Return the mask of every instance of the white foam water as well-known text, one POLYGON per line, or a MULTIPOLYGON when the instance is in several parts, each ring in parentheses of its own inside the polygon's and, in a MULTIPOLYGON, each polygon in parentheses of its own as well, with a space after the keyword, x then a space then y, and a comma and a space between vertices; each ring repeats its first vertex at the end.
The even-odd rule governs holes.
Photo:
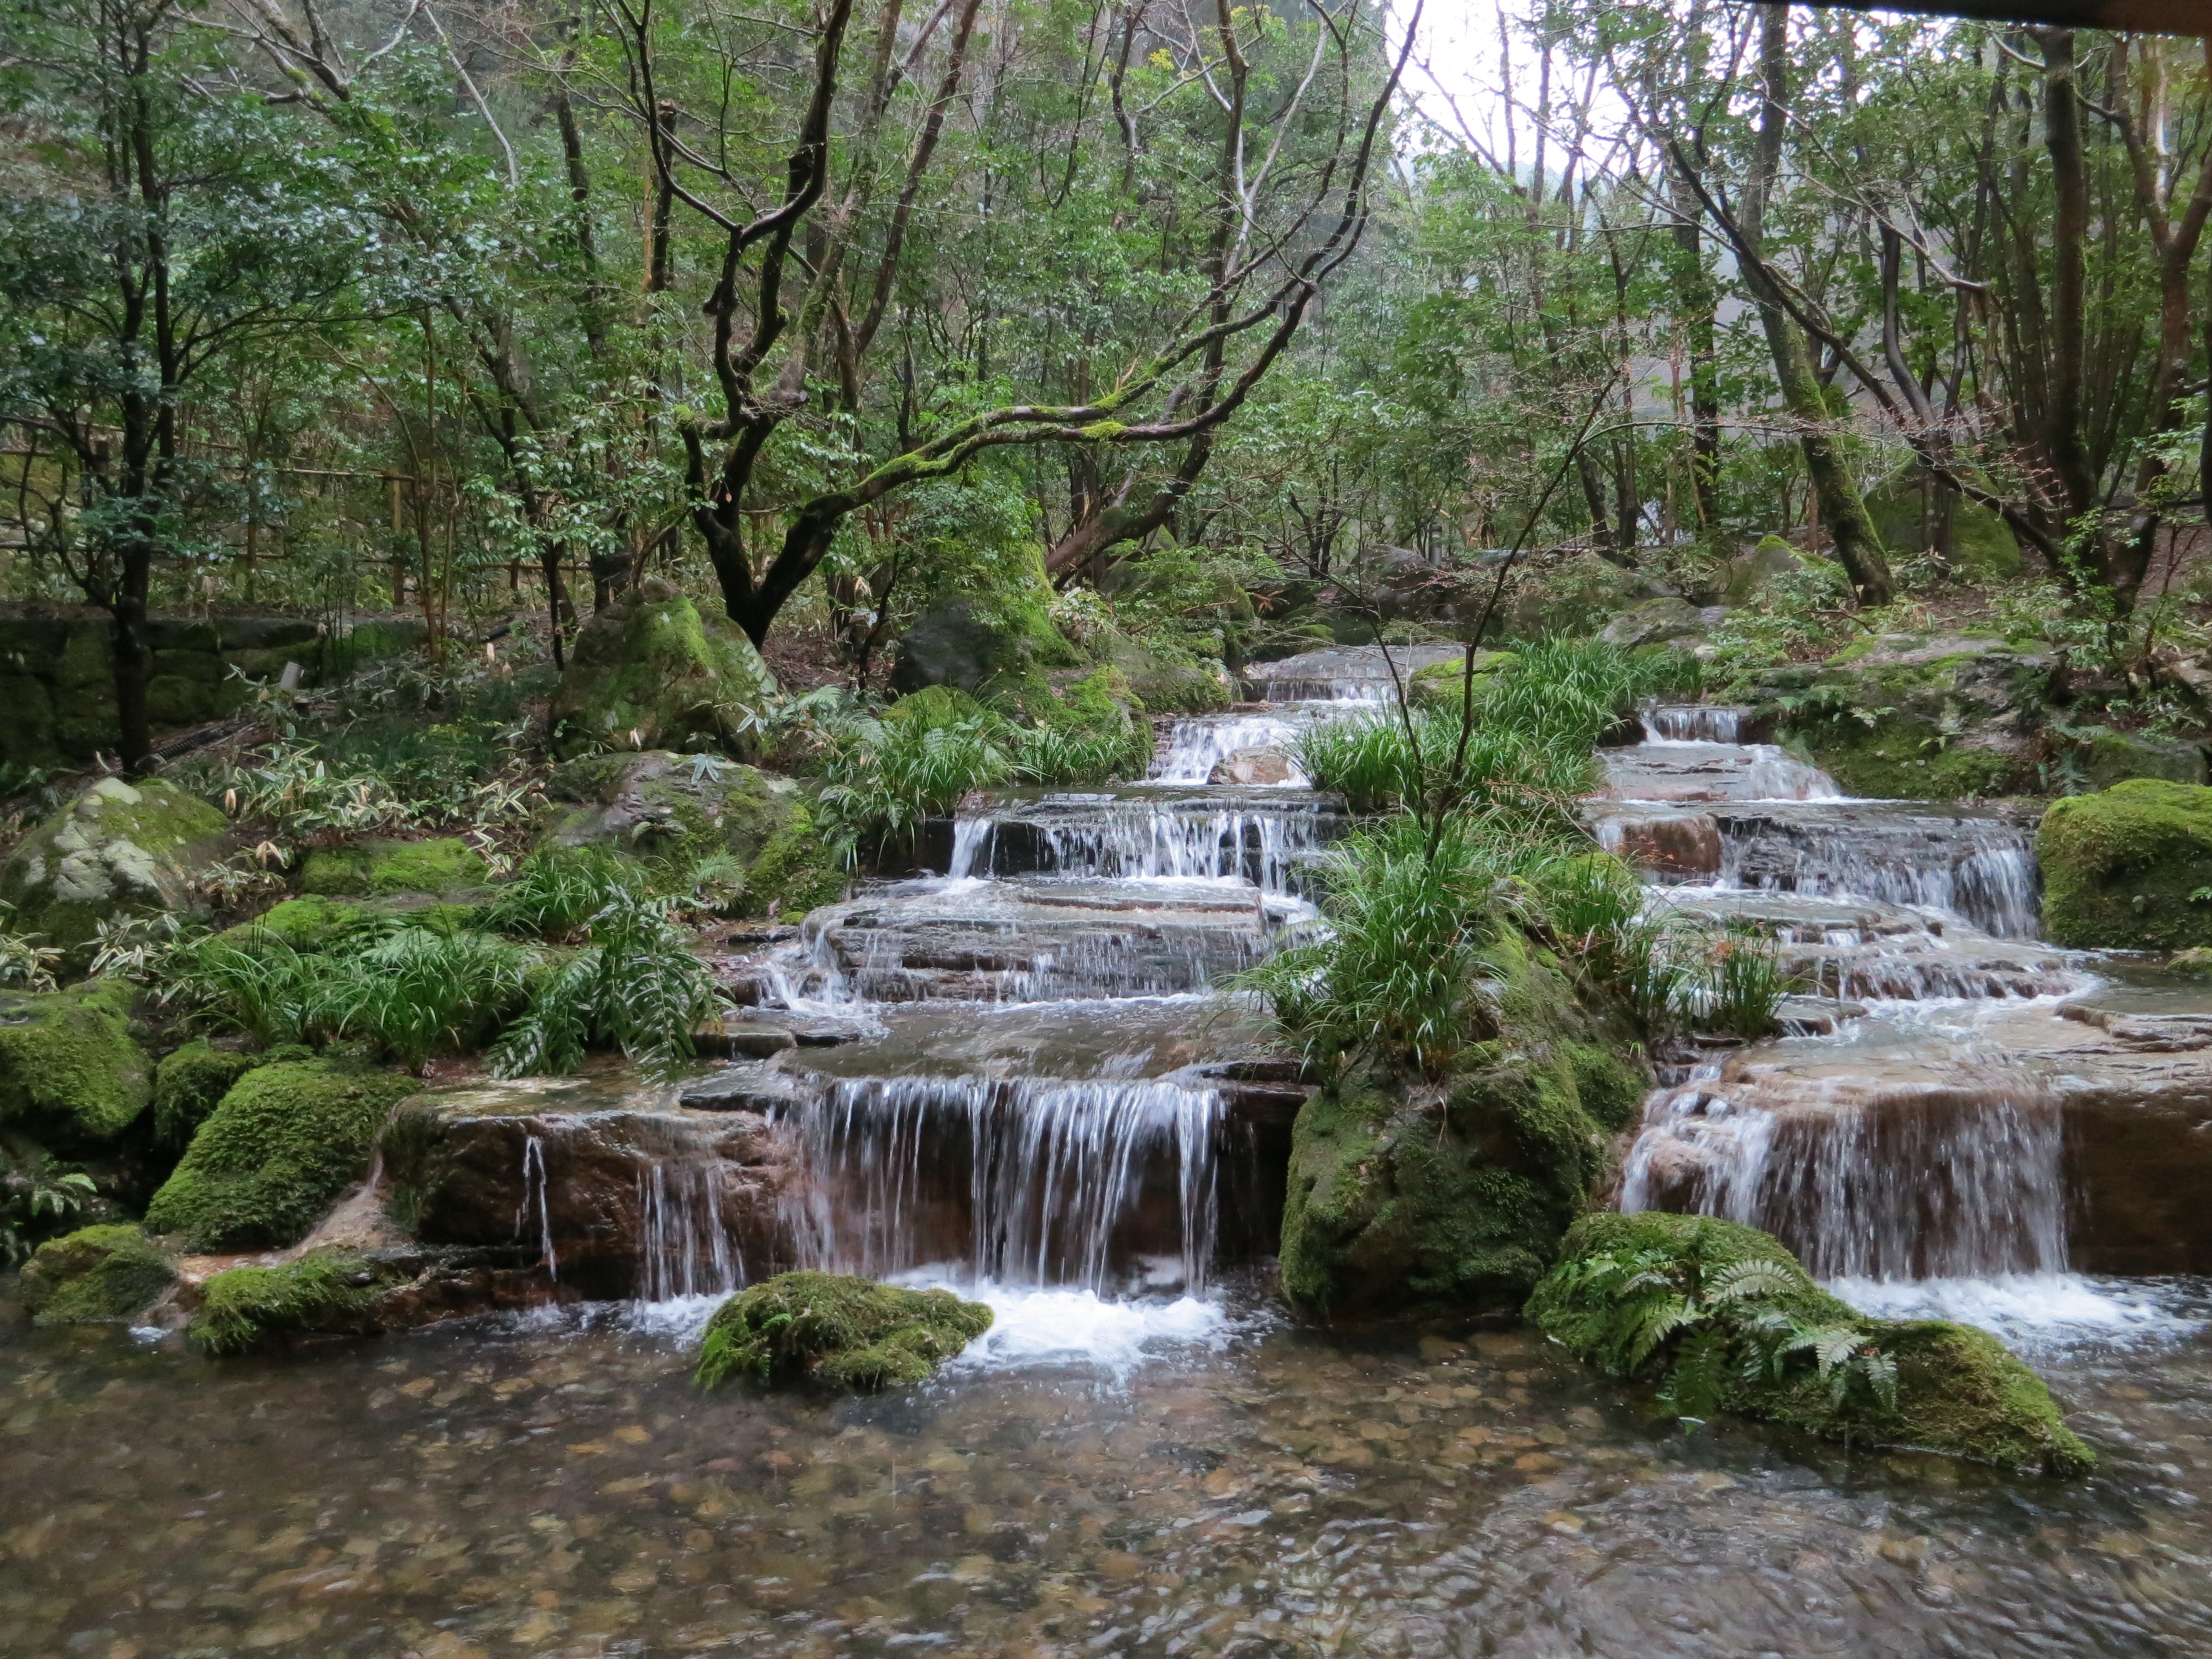
MULTIPOLYGON (((1310 718, 1293 718, 1287 705, 1284 714, 1212 715, 1177 720, 1172 726, 1149 775, 1155 782, 1206 785, 1215 765, 1241 749, 1271 748, 1291 755, 1300 731, 1311 722, 1310 718)), ((1286 787, 1305 787, 1307 781, 1293 764, 1286 787)))
POLYGON ((1103 1370, 1121 1380, 1146 1364, 1167 1358, 1173 1350, 1199 1346, 1216 1348, 1234 1332, 1237 1323, 1218 1300, 1187 1295, 1172 1299, 1108 1300, 1090 1288, 1012 1286, 989 1280, 965 1281, 924 1273, 905 1276, 899 1283, 941 1285, 994 1309, 993 1328, 947 1364, 946 1371, 956 1374, 1048 1366, 1079 1367, 1103 1370))
POLYGON ((2169 1281, 2100 1278, 2061 1272, 1977 1278, 1896 1280, 1844 1278, 1826 1281, 1826 1288, 1867 1315, 1888 1319, 1942 1318, 1988 1330, 2016 1348, 2046 1352, 2086 1346, 2163 1346, 2183 1340, 2205 1327, 2201 1286, 2185 1287, 2169 1281))

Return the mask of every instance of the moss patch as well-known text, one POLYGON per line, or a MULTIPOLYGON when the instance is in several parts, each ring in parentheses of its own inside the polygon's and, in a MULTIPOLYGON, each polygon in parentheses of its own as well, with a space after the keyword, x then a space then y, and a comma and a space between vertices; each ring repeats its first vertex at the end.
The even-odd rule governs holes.
POLYGON ((377 1273, 362 1257, 340 1249, 312 1250, 293 1261, 275 1267, 244 1267, 214 1274, 202 1286, 202 1305, 186 1331, 187 1340, 206 1354, 225 1356, 247 1352, 287 1334, 328 1332, 357 1333, 367 1329, 366 1316, 374 1298, 377 1273))
POLYGON ((716 1311, 707 1327, 695 1376, 699 1387, 712 1389, 738 1376, 769 1383, 809 1381, 838 1389, 866 1391, 919 1382, 989 1328, 994 1318, 990 1309, 941 1290, 914 1291, 844 1275, 796 1271, 780 1275, 731 1297, 716 1311))
POLYGON ((370 841, 313 852, 303 866, 301 884, 303 893, 324 896, 362 897, 413 894, 447 895, 477 889, 489 879, 489 868, 482 856, 465 841, 456 836, 416 841, 370 841))
POLYGON ((2212 903, 2192 901, 2191 895, 2212 885, 2212 788, 2136 778, 2099 793, 2055 801, 2041 821, 2037 849, 2044 876, 2043 923, 2047 938, 2072 948, 2136 948, 2172 950, 2212 945, 2212 903))
POLYGON ((1607 1135, 1628 1121, 1642 1092, 1641 1077, 1607 1048, 1577 1007, 1563 975, 1510 929, 1488 952, 1501 982, 1501 1038, 1470 1048, 1456 1074, 1442 1087, 1415 1086, 1371 1076, 1348 1078, 1317 1093, 1301 1109, 1294 1127, 1279 1260, 1284 1294, 1311 1314, 1429 1312, 1486 1315, 1516 1310, 1554 1260, 1559 1242, 1606 1170, 1607 1135))
POLYGON ((222 937, 246 948, 256 936, 273 938, 296 950, 311 952, 325 949, 349 933, 374 921, 382 913, 377 907, 348 899, 313 894, 281 902, 252 921, 226 930, 222 937))
POLYGON ((215 808, 164 781, 132 785, 111 777, 95 784, 26 837, 0 868, 0 899, 15 907, 15 926, 68 950, 90 942, 100 922, 118 914, 194 907, 191 877, 230 850, 228 822, 215 808))
POLYGON ((241 1076, 268 1059, 264 1054, 214 1048, 204 1040, 185 1044, 165 1057, 155 1069, 153 1097, 156 1138, 164 1145, 181 1148, 241 1076))
POLYGON ((758 917, 773 915, 783 922, 795 922, 814 908, 842 900, 848 890, 851 878, 842 860, 824 844, 808 807, 798 806, 785 826, 769 839, 746 874, 743 903, 745 915, 758 917))
POLYGON ((52 994, 0 996, 0 1122, 17 1124, 64 1147, 109 1141, 136 1120, 151 1098, 151 1062, 131 1034, 128 1018, 135 993, 122 981, 101 980, 52 994))
POLYGON ((653 751, 642 754, 605 754, 578 757, 556 769, 550 787, 555 800, 575 804, 558 809, 546 836, 547 842, 562 845, 606 844, 662 867, 679 870, 711 854, 727 853, 749 860, 791 819, 796 803, 793 792, 751 766, 713 757, 653 751))
POLYGON ((181 1163, 153 1199, 146 1218, 150 1229, 181 1235, 192 1248, 207 1250, 261 1249, 289 1245, 306 1234, 342 1191, 365 1175, 371 1144, 392 1107, 417 1086, 406 1077, 322 1060, 275 1063, 246 1073, 223 1098, 197 1133, 181 1163))
POLYGON ((597 750, 717 747, 740 756, 752 752, 757 718, 776 688, 774 678, 749 639, 726 618, 708 617, 675 586, 655 577, 641 582, 592 617, 578 635, 570 662, 548 709, 556 752, 567 757, 597 750))
POLYGON ((150 1304, 174 1281, 174 1269, 167 1258, 136 1224, 104 1224, 83 1228, 40 1246, 21 1273, 23 1304, 39 1326, 123 1322, 150 1304))
POLYGON ((1869 1445, 1930 1450, 2058 1475, 2080 1475, 2094 1466, 2094 1453, 2065 1427, 2046 1388, 2033 1371, 1987 1333, 1942 1321, 1886 1322, 1867 1318, 1815 1285, 1789 1252, 1768 1234, 1732 1223, 1690 1215, 1587 1215, 1567 1233, 1560 1265, 1528 1298, 1528 1317, 1578 1358, 1618 1376, 1658 1382, 1680 1409, 1695 1371, 1720 1409, 1869 1445), (1850 1351, 1893 1368, 1893 1401, 1848 1373, 1824 1377, 1814 1348, 1781 1346, 1778 1361, 1750 1346, 1759 1320, 1771 1331, 1818 1329, 1850 1338, 1850 1351), (1663 1303, 1719 1311, 1669 1324, 1656 1342, 1651 1310, 1663 1303))

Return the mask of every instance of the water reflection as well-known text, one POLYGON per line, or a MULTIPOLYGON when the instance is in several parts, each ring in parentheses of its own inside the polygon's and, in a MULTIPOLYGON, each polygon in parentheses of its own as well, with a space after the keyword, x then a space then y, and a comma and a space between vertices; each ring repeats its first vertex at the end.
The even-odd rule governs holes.
MULTIPOLYGON (((2169 1340, 2048 1352, 2045 1371, 2106 1461, 2094 1481, 2056 1486, 1919 1458, 1853 1456, 1743 1425, 1681 1434, 1523 1334, 1331 1339, 1261 1316, 1249 1286, 1188 1332, 1156 1308, 1146 1365, 1099 1366, 1037 1347, 1076 1309, 1008 1308, 1007 1342, 923 1389, 866 1401, 693 1395, 683 1350, 706 1306, 542 1316, 216 1367, 116 1335, 13 1331, 0 1355, 0 1621, 9 1654, 422 1656, 759 1654, 1249 1655, 2182 1655, 2212 1651, 2201 1499, 2212 1494, 2212 1342, 2180 1323, 2169 1340)), ((2201 1313, 2203 1285, 2137 1287, 2201 1313)))

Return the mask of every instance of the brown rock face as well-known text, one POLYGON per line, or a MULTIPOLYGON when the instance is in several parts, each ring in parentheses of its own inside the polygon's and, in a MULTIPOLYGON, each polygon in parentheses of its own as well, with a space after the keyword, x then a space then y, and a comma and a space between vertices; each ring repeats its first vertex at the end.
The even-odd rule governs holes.
POLYGON ((539 1273, 586 1297, 661 1296, 728 1289, 792 1265, 779 1216, 781 1195, 796 1175, 795 1148, 757 1111, 692 1111, 653 1094, 593 1100, 589 1085, 527 1082, 425 1095, 403 1103, 382 1143, 389 1209, 426 1244, 532 1246, 539 1273))
POLYGON ((1631 865, 1662 879, 1711 878, 1722 870, 1723 845, 1716 819, 1705 812, 1630 811, 1607 814, 1597 825, 1602 845, 1631 865))

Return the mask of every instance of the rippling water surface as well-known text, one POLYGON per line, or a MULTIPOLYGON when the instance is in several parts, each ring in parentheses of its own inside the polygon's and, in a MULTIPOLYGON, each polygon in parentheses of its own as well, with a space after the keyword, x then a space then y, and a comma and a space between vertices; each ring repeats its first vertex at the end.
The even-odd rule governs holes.
POLYGON ((927 1387, 867 1401, 693 1393, 687 1351, 708 1303, 483 1323, 218 1366, 118 1335, 27 1332, 10 1316, 0 1371, 0 1652, 119 1659, 244 1654, 362 1656, 1431 1654, 1460 1656, 2189 1656, 2212 1653, 2212 1349, 2203 1284, 2131 1285, 2160 1317, 2060 1334, 2036 1358, 2105 1461, 2096 1479, 2075 1486, 2015 1479, 1931 1459, 1856 1455, 1740 1425, 1685 1433, 1526 1335, 1323 1337, 1275 1319, 1249 1290, 1220 1310, 1167 1304, 1142 1316, 1068 1294, 1001 1294, 999 1340, 927 1387))

